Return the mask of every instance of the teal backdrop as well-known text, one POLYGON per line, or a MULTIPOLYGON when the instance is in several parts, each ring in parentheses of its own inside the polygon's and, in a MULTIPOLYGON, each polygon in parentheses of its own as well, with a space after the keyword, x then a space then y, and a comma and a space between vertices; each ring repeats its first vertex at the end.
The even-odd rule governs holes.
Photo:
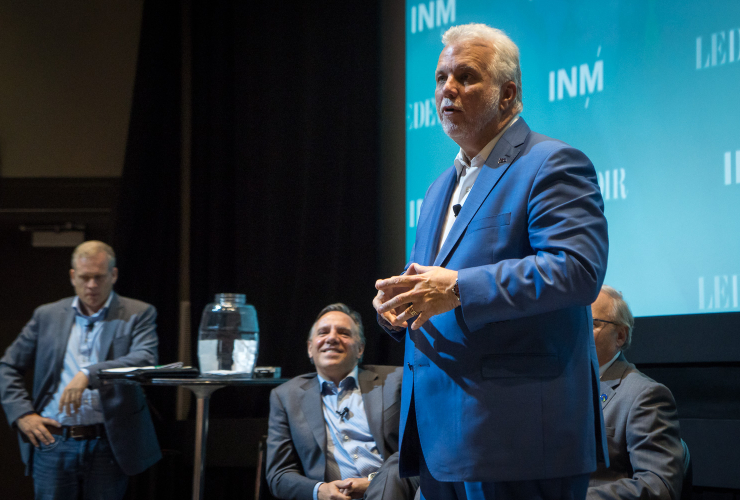
POLYGON ((452 164, 459 147, 444 134, 437 119, 434 97, 434 74, 444 31, 452 25, 479 21, 505 31, 519 47, 523 77, 523 116, 532 129, 583 150, 595 164, 609 222, 610 252, 606 282, 623 292, 637 317, 740 311, 737 282, 740 275, 740 1, 647 1, 603 2, 538 0, 524 1, 435 0, 426 2, 406 1, 406 211, 407 257, 414 242, 419 206, 430 183, 452 164))

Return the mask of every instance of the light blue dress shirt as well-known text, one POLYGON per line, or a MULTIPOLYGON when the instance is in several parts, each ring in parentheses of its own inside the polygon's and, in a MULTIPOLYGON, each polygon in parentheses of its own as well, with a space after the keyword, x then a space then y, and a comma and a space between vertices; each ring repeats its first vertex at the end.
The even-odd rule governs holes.
MULTIPOLYGON (((326 458, 327 470, 327 481, 351 478, 366 478, 370 473, 375 472, 382 466, 384 460, 379 451, 370 430, 358 381, 358 369, 356 366, 346 378, 341 381, 338 388, 334 382, 328 381, 318 375, 318 379, 321 386, 322 404, 327 436, 327 454, 326 458), (339 415, 345 407, 349 411, 343 416, 339 415)), ((314 500, 318 499, 318 489, 323 482, 318 482, 313 491, 314 500)))
POLYGON ((65 353, 63 367, 59 383, 51 400, 41 412, 42 416, 58 421, 63 425, 91 425, 105 422, 98 390, 84 389, 81 407, 75 412, 68 416, 64 410, 59 411, 59 403, 65 388, 80 370, 89 375, 85 367, 100 362, 100 336, 103 326, 103 320, 107 314, 114 292, 111 292, 104 306, 96 313, 91 316, 87 316, 82 313, 79 304, 79 297, 75 297, 72 306, 75 311, 75 317, 65 353))

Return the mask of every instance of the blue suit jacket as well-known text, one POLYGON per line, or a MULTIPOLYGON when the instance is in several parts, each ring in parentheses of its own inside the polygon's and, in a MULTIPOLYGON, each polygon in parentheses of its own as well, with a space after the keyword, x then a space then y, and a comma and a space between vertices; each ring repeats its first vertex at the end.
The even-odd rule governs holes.
POLYGON ((531 131, 521 118, 506 131, 489 156, 438 254, 437 248, 457 173, 452 166, 429 187, 421 210, 411 262, 457 269, 462 306, 432 318, 417 331, 388 332, 399 340, 407 335, 402 395, 400 467, 403 475, 418 475, 418 443, 433 477, 442 481, 509 481, 542 479, 588 473, 595 469, 598 455, 608 460, 598 397, 598 365, 593 338, 590 305, 597 296, 606 270, 608 248, 607 225, 603 212, 603 203, 592 163, 583 153, 562 143, 531 131), (409 423, 414 416, 419 435, 409 423), (413 396, 415 415, 409 416, 413 396))
MULTIPOLYGON (((116 460, 126 474, 133 475, 143 471, 161 458, 161 453, 143 392, 139 386, 130 384, 101 385, 98 376, 100 370, 117 367, 151 365, 156 363, 158 344, 155 321, 157 312, 154 307, 143 302, 115 295, 112 300, 100 334, 100 357, 103 361, 87 367, 90 373, 89 386, 100 391, 107 435, 116 460)), ((40 413, 52 398, 60 380, 64 357, 75 314, 72 307, 73 297, 54 302, 35 309, 33 316, 16 339, 8 348, 0 361, 0 397, 9 423, 13 426, 20 416, 33 411, 40 413), (30 369, 34 369, 33 390, 30 397, 24 385, 24 373, 30 369)), ((29 472, 33 445, 21 440, 21 454, 29 472)))

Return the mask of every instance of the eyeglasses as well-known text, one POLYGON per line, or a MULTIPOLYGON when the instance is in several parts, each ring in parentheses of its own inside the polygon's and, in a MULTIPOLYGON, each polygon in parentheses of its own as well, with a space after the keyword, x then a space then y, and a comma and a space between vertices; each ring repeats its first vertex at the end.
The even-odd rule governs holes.
POLYGON ((593 318, 593 328, 594 330, 602 328, 604 326, 598 323, 602 323, 611 324, 616 326, 620 326, 620 324, 612 321, 604 320, 596 318, 593 318))

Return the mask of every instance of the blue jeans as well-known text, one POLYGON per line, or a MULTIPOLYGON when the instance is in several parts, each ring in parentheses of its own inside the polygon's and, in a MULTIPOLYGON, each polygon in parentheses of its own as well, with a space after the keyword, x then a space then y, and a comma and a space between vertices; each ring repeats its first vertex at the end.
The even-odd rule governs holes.
POLYGON ((128 478, 117 463, 114 457, 108 440, 104 438, 82 440, 64 439, 60 436, 54 436, 55 441, 49 445, 40 444, 40 448, 34 449, 32 473, 36 500, 118 500, 122 498, 127 488, 128 478))

